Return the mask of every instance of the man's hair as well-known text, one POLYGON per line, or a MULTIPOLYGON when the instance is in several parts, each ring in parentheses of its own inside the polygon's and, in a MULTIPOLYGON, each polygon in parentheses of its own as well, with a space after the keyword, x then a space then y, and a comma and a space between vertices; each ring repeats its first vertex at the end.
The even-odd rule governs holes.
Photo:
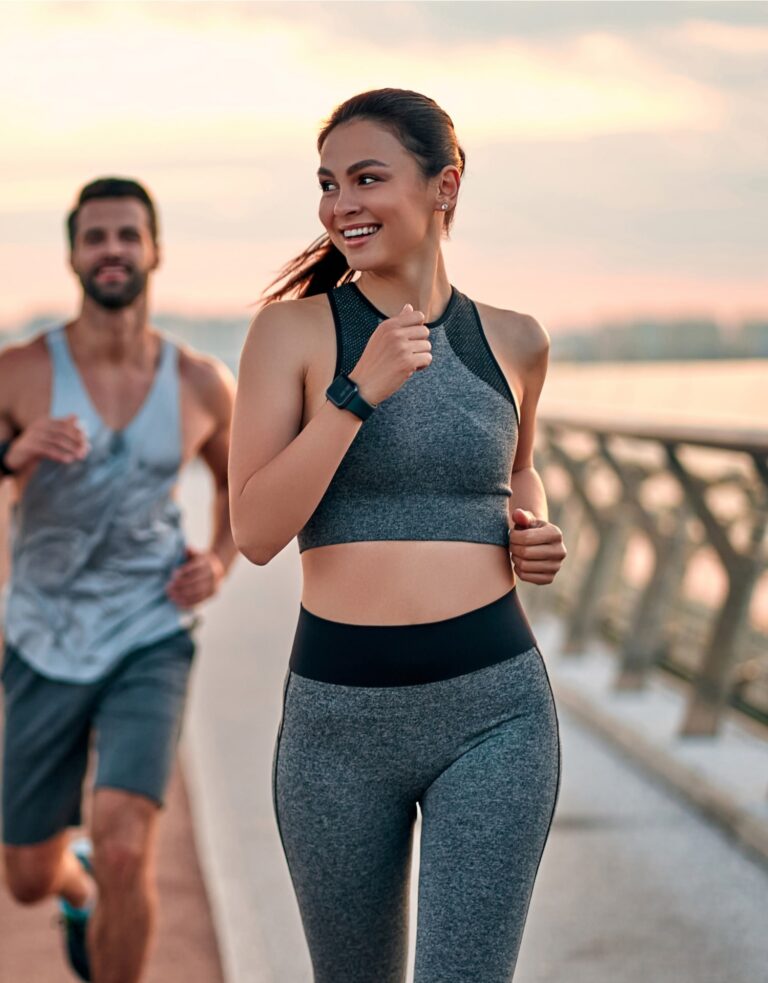
POLYGON ((78 196, 75 206, 67 216, 67 230, 70 248, 74 247, 78 215, 81 207, 88 201, 96 199, 125 198, 133 198, 141 202, 146 206, 149 216, 149 225, 154 245, 158 244, 158 222, 156 209, 153 201, 147 190, 138 182, 129 178, 111 177, 103 177, 95 180, 84 186, 78 196))

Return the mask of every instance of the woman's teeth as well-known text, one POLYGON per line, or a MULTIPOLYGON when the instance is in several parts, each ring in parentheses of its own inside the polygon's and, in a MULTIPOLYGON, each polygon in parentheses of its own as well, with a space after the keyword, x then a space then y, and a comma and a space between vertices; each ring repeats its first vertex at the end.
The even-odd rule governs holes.
POLYGON ((378 231, 381 226, 375 225, 374 226, 362 227, 360 228, 344 230, 343 234, 346 239, 355 238, 367 235, 370 235, 378 231))

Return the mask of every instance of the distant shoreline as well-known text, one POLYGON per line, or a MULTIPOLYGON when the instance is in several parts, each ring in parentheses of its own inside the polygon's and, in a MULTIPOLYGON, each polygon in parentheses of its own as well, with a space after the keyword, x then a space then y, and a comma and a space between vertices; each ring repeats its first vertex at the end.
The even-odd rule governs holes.
MULTIPOLYGON (((564 329, 551 331, 551 362, 570 364, 627 364, 631 363, 736 361, 768 358, 768 313, 743 318, 738 326, 728 329, 712 317, 700 316, 657 318, 638 315, 612 323, 597 323, 590 329, 564 329)), ((201 350, 217 354, 229 363, 236 362, 245 339, 252 314, 245 311, 242 316, 210 316, 196 317, 159 312, 151 320, 156 327, 201 350)), ((29 338, 65 321, 69 315, 52 312, 45 312, 28 318, 15 329, 0 326, 0 347, 29 338)))

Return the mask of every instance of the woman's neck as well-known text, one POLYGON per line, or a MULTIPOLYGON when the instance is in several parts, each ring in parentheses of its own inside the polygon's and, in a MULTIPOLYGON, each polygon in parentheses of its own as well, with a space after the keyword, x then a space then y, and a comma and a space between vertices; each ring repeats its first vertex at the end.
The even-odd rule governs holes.
POLYGON ((407 302, 416 310, 423 312, 428 322, 437 319, 446 307, 451 295, 451 287, 445 268, 442 252, 438 252, 433 261, 428 263, 419 262, 392 270, 363 271, 357 281, 360 289, 379 310, 391 317, 397 315, 407 302))

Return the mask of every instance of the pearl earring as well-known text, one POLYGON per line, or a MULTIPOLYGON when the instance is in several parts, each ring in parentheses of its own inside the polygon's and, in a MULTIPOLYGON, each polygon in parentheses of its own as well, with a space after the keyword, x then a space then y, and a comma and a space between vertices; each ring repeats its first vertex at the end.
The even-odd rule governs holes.
POLYGON ((448 207, 448 203, 444 202, 441 205, 441 210, 445 211, 448 207))

